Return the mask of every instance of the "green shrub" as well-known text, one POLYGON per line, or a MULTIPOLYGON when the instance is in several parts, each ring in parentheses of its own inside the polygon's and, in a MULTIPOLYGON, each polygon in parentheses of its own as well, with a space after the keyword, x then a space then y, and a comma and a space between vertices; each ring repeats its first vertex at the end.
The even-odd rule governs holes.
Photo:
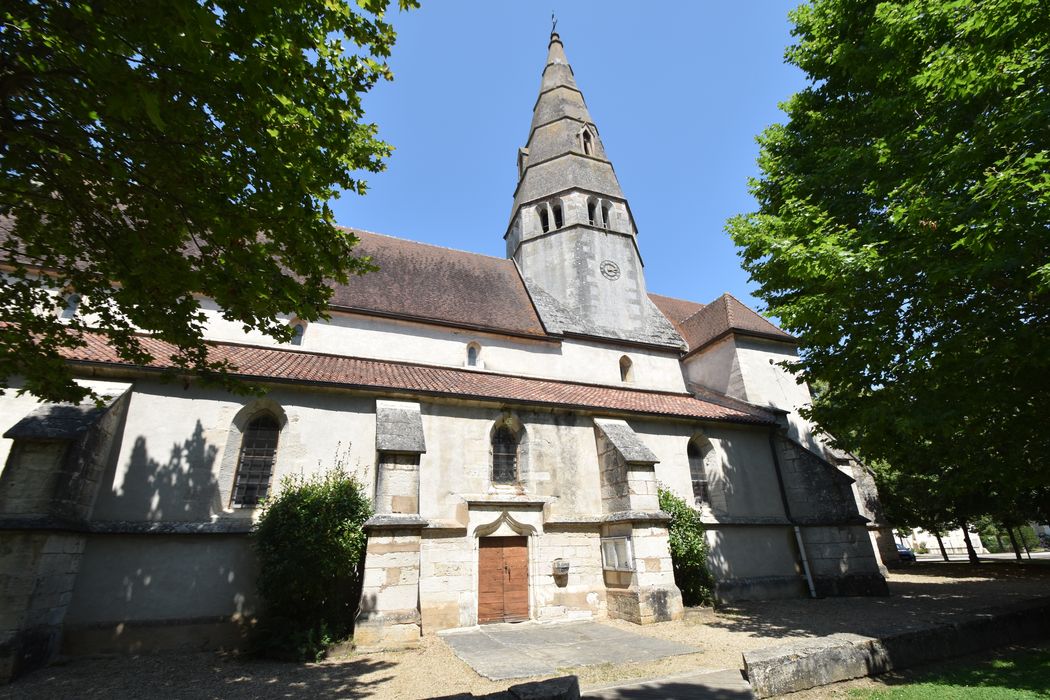
POLYGON ((669 524, 669 544, 673 567, 675 582, 682 592, 683 602, 687 607, 713 603, 713 580, 707 566, 708 548, 699 512, 666 488, 660 487, 658 491, 660 508, 671 516, 669 524))
POLYGON ((264 655, 302 660, 317 660, 323 657, 328 647, 351 633, 358 599, 366 538, 362 526, 372 513, 371 503, 360 483, 341 468, 308 478, 292 476, 282 480, 279 492, 264 503, 260 519, 251 533, 260 568, 257 587, 264 603, 255 641, 256 651, 264 655))

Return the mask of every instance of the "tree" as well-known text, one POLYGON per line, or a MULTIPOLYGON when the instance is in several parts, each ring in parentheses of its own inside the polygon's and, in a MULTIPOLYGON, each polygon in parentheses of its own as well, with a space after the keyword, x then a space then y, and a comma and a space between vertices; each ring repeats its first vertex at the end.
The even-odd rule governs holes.
POLYGON ((308 478, 290 476, 285 478, 277 495, 264 503, 262 513, 252 533, 254 549, 260 559, 257 586, 264 604, 255 642, 259 651, 267 655, 290 656, 300 660, 320 660, 329 645, 350 634, 357 606, 366 540, 363 525, 372 513, 371 503, 360 483, 345 472, 340 463, 334 470, 308 478))
MULTIPOLYGON (((325 316, 331 283, 370 269, 368 261, 353 257, 354 235, 335 226, 328 202, 343 190, 365 193, 361 172, 379 172, 392 148, 377 138, 377 126, 362 121, 361 95, 379 80, 392 78, 385 62, 396 36, 383 16, 391 0, 360 0, 361 12, 342 0, 279 0, 237 3, 228 0, 92 1, 13 0, 3 5, 0 37, 0 266, 4 271, 0 309, 0 390, 22 376, 25 390, 48 400, 81 400, 88 392, 74 383, 60 351, 82 345, 89 327, 102 334, 126 361, 142 364, 149 359, 134 336, 139 329, 175 344, 174 364, 237 388, 226 364, 209 359, 203 337, 202 297, 215 301, 225 318, 283 341, 292 337, 280 314, 311 320, 325 316), (57 315, 72 292, 82 300, 76 317, 64 323, 57 315)), ((397 0, 403 10, 418 4, 413 0, 397 0)))
POLYGON ((799 361, 791 366, 806 380, 826 387, 808 414, 848 448, 916 476, 920 495, 946 497, 957 522, 1033 500, 1046 504, 1050 434, 1045 428, 1045 398, 1050 391, 1050 217, 1050 90, 1050 5, 1042 0, 912 0, 879 3, 859 0, 818 0, 793 11, 795 43, 785 58, 806 72, 811 84, 786 102, 787 123, 770 127, 759 137, 761 176, 751 182, 759 211, 732 219, 727 227, 770 312, 801 339, 799 361))

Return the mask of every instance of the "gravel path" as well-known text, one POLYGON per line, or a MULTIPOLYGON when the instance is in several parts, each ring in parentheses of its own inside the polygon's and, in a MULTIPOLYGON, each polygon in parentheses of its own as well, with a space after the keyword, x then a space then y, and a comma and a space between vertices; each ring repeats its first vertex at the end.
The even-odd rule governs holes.
MULTIPOLYGON (((364 655, 316 664, 292 664, 252 660, 212 653, 175 653, 147 656, 82 657, 42 669, 0 689, 0 698, 288 698, 312 696, 385 700, 423 698, 469 692, 479 695, 497 692, 526 679, 500 682, 486 681, 455 656, 440 638, 429 634, 415 650, 364 655)), ((642 627, 621 621, 605 622, 640 634, 700 646, 703 652, 636 664, 603 665, 561 670, 579 675, 581 687, 692 672, 741 667, 741 651, 796 639, 846 631, 865 634, 942 622, 957 613, 1050 594, 1050 567, 1020 566, 1009 563, 983 566, 976 571, 966 564, 918 564, 890 576, 890 598, 846 598, 748 603, 727 611, 694 610, 683 621, 642 627)))

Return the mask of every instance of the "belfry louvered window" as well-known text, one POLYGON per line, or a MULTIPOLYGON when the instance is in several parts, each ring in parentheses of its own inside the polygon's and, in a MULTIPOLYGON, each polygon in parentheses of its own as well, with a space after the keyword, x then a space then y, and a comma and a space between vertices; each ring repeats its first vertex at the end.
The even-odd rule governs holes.
POLYGON ((518 452, 519 441, 513 430, 505 425, 499 425, 492 434, 492 483, 513 483, 517 482, 518 452))
POLYGON ((256 506, 268 493, 273 471, 280 430, 277 420, 269 414, 262 414, 251 421, 243 434, 233 492, 233 504, 240 506, 256 506))

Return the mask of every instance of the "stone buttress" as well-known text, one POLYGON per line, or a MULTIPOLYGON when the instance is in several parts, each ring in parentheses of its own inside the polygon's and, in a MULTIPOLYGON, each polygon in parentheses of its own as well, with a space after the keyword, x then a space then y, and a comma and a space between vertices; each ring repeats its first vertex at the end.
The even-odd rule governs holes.
POLYGON ((609 564, 610 550, 606 552, 605 582, 609 616, 641 624, 679 619, 684 615, 681 593, 675 584, 668 542, 668 523, 670 516, 659 509, 658 488, 654 469, 657 459, 625 421, 595 418, 595 436, 601 473, 602 509, 601 534, 606 547, 614 548, 622 542, 626 565, 620 570, 613 570, 609 564))
POLYGON ((0 585, 0 683, 51 661, 60 649, 63 627, 87 541, 88 521, 115 437, 119 434, 129 395, 126 391, 118 396, 104 396, 101 406, 91 402, 80 405, 46 404, 25 417, 3 435, 15 441, 0 479, 0 570, 4 571, 0 585))
POLYGON ((426 451, 419 403, 378 400, 376 412, 376 440, 377 462, 375 490, 375 515, 364 524, 368 537, 363 578, 361 603, 355 623, 355 644, 360 648, 370 649, 411 645, 418 642, 421 635, 421 622, 419 606, 420 535, 427 522, 419 516, 419 456, 426 451))

